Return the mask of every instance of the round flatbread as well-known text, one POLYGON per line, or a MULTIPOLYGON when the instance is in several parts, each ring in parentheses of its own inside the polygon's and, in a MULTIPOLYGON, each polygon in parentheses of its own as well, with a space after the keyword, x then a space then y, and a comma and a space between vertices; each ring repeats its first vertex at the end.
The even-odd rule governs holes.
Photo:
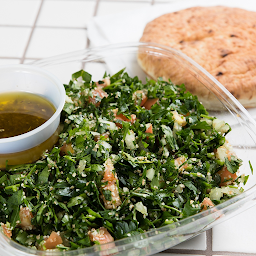
MULTIPOLYGON (((256 107, 256 12, 249 11, 237 8, 233 8, 220 6, 212 7, 194 7, 163 15, 148 23, 145 28, 142 36, 140 42, 152 42, 165 45, 181 51, 191 58, 204 68, 229 90, 245 107, 256 107)), ((218 103, 204 87, 201 83, 184 76, 179 75, 178 66, 174 64, 170 67, 169 63, 159 57, 148 57, 144 54, 138 54, 138 60, 140 65, 152 78, 163 77, 165 80, 171 78, 174 83, 184 83, 189 91, 208 101, 213 105, 218 103)))

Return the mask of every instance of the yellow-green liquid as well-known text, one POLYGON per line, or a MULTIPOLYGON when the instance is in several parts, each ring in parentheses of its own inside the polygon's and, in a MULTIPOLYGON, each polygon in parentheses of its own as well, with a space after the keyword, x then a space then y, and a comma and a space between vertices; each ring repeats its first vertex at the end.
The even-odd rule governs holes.
POLYGON ((32 130, 38 127, 48 120, 52 116, 56 110, 52 103, 46 99, 38 95, 30 93, 24 92, 8 92, 6 93, 0 93, 0 138, 7 138, 23 134, 32 130))

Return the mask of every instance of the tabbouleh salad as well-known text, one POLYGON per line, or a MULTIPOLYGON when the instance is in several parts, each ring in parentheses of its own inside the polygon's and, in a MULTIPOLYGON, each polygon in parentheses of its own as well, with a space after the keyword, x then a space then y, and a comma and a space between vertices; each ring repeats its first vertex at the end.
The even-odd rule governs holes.
POLYGON ((32 164, 9 166, 0 172, 0 219, 2 232, 20 244, 41 250, 53 249, 64 250, 71 250, 109 242, 134 235, 175 222, 200 212, 220 203, 242 192, 241 183, 245 184, 249 176, 239 175, 237 171, 242 161, 238 158, 225 137, 231 130, 229 125, 223 121, 210 116, 197 97, 186 91, 184 85, 177 86, 170 81, 164 81, 160 78, 156 81, 147 79, 144 84, 136 77, 130 77, 124 69, 112 76, 105 73, 103 79, 97 82, 91 81, 91 75, 82 70, 72 75, 72 79, 66 86, 66 101, 61 117, 61 130, 58 143, 51 151, 45 152, 40 160, 32 164))

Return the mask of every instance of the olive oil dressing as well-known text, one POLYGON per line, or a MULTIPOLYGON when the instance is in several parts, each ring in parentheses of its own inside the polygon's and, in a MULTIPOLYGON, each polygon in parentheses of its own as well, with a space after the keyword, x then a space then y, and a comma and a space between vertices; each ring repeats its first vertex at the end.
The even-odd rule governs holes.
POLYGON ((30 93, 24 92, 7 92, 0 94, 0 139, 5 138, 11 137, 23 134, 32 130, 38 127, 44 123, 53 115, 56 110, 52 103, 46 99, 38 95, 30 93))

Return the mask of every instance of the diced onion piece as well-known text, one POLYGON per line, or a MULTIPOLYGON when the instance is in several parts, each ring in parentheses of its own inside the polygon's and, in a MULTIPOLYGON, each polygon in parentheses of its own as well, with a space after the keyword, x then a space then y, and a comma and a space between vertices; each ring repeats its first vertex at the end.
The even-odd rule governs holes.
POLYGON ((126 144, 127 148, 132 150, 136 148, 134 144, 135 138, 135 132, 134 134, 133 130, 129 130, 129 131, 126 135, 124 139, 126 144))
POLYGON ((112 146, 107 142, 105 141, 101 141, 100 143, 106 150, 111 151, 112 150, 112 146))
POLYGON ((221 146, 222 147, 217 148, 216 154, 216 158, 224 162, 225 162, 225 158, 227 157, 227 150, 226 148, 221 146))
POLYGON ((229 143, 228 141, 224 141, 226 142, 216 150, 216 155, 215 153, 216 158, 224 162, 225 162, 225 158, 228 158, 228 160, 231 160, 231 156, 236 156, 235 152, 234 152, 233 148, 229 143))
POLYGON ((181 126, 185 126, 187 122, 186 123, 186 119, 183 115, 177 114, 179 113, 175 110, 176 111, 171 111, 171 112, 173 115, 173 119, 177 124, 181 126))
POLYGON ((182 193, 184 188, 185 188, 185 185, 183 184, 178 184, 175 190, 179 193, 182 193))
POLYGON ((165 146, 167 143, 165 138, 163 136, 160 141, 163 146, 165 146))
POLYGON ((205 122, 204 121, 209 125, 213 125, 212 124, 213 121, 210 119, 203 117, 202 119, 201 117, 201 122, 205 122))
POLYGON ((97 119, 99 120, 99 122, 106 124, 107 124, 109 130, 117 130, 118 129, 115 123, 110 121, 105 120, 101 118, 97 119))
POLYGON ((66 103, 74 103, 70 97, 66 95, 65 100, 66 103))
POLYGON ((223 120, 215 119, 214 119, 212 123, 213 127, 217 132, 221 132, 223 134, 227 132, 228 132, 229 128, 229 127, 223 120))
POLYGON ((146 177, 151 181, 152 181, 154 177, 155 171, 153 168, 151 168, 147 170, 146 173, 146 177))
POLYGON ((182 126, 180 125, 175 121, 174 123, 173 130, 173 131, 178 132, 176 131, 181 131, 182 130, 182 126))
POLYGON ((144 203, 140 202, 137 202, 135 205, 135 209, 140 212, 144 215, 148 216, 146 215, 148 215, 147 211, 147 207, 142 204, 144 203))
POLYGON ((167 147, 163 147, 163 152, 162 153, 163 157, 168 158, 170 154, 170 153, 167 147))
POLYGON ((237 188, 226 187, 222 187, 220 188, 215 188, 211 189, 210 193, 209 196, 210 194, 210 199, 213 200, 220 200, 223 196, 224 194, 231 195, 237 195, 241 193, 239 189, 237 188))
POLYGON ((210 194, 210 199, 213 200, 220 200, 221 196, 222 198, 223 196, 222 188, 213 188, 213 190, 212 188, 210 192, 209 196, 210 194))
POLYGON ((89 132, 94 136, 100 136, 100 133, 92 131, 89 132))
POLYGON ((85 168, 86 166, 86 160, 85 159, 81 159, 79 162, 78 168, 77 168, 80 174, 85 168))

